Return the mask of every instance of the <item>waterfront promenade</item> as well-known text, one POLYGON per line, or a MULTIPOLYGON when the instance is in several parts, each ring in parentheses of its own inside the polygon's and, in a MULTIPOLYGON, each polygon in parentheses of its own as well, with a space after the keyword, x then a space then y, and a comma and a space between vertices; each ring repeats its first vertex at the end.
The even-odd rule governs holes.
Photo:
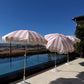
MULTIPOLYGON (((29 82, 31 83, 29 84, 84 84, 84 58, 78 58, 70 62, 71 64, 72 65, 67 65, 63 64, 57 67, 58 70, 61 70, 58 72, 52 72, 52 70, 54 67, 51 68, 43 71, 31 76, 27 77, 26 76, 26 81, 29 82)), ((9 84, 18 84, 20 83, 18 82, 23 80, 19 80, 17 81, 16 81, 12 83, 9 84)))

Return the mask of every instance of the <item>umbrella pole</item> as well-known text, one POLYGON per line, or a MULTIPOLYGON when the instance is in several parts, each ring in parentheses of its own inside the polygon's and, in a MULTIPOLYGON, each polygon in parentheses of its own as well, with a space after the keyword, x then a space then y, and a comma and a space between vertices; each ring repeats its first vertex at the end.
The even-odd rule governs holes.
POLYGON ((69 63, 69 52, 67 55, 67 63, 69 63))
POLYGON ((55 69, 56 67, 56 51, 55 53, 55 69))
POLYGON ((56 51, 55 53, 55 68, 51 71, 58 72, 60 71, 56 68, 56 51))
POLYGON ((24 75, 23 80, 25 83, 25 74, 26 62, 26 58, 27 48, 27 44, 25 44, 25 53, 24 57, 25 55, 24 66, 24 75))

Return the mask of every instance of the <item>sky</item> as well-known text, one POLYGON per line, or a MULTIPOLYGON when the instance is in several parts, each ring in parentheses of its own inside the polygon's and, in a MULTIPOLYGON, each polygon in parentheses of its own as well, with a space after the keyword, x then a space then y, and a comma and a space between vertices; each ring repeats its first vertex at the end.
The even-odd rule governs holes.
POLYGON ((58 33, 66 35, 70 35, 74 36, 74 34, 76 27, 76 22, 75 22, 71 19, 78 16, 84 15, 84 0, 0 0, 0 38, 6 34, 9 33, 13 31, 20 30, 31 30, 37 32, 41 35, 43 36, 47 34, 54 33, 58 33))

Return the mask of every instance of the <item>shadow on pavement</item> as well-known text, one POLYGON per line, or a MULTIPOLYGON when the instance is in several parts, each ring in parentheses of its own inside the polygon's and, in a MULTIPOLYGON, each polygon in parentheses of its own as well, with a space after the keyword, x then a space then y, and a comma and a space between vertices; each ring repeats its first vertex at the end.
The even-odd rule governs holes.
POLYGON ((79 79, 84 81, 84 72, 80 72, 76 77, 79 79))
POLYGON ((84 82, 79 79, 75 78, 60 78, 54 81, 52 81, 48 84, 84 84, 84 82))
POLYGON ((84 72, 80 72, 76 77, 78 78, 60 78, 50 82, 49 84, 84 84, 84 72))
POLYGON ((78 64, 82 65, 80 66, 84 66, 84 62, 82 62, 78 64))

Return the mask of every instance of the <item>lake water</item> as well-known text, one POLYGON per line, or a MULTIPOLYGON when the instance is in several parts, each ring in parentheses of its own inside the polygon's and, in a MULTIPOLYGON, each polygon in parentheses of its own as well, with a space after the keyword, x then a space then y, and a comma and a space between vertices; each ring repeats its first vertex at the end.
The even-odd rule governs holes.
MULTIPOLYGON (((0 57, 0 76, 1 76, 8 73, 16 71, 23 69, 24 69, 24 56, 20 57, 16 57, 9 59, 11 58, 7 58, 1 59, 0 57)), ((54 53, 50 53, 48 54, 41 54, 37 55, 27 56, 26 63, 26 68, 32 67, 37 65, 40 64, 51 61, 54 61, 55 58, 54 55, 55 57, 54 53)), ((59 58, 59 60, 63 58, 64 57, 66 57, 66 55, 61 55, 57 54, 57 61, 59 58)))

